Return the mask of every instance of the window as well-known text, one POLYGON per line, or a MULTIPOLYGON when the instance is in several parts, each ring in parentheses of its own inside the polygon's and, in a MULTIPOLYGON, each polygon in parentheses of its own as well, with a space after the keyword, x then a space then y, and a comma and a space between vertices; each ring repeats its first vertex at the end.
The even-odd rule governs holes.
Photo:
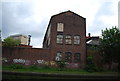
POLYGON ((57 23, 57 31, 59 32, 63 32, 64 24, 62 23, 57 23))
POLYGON ((55 60, 58 61, 62 61, 62 52, 57 52, 56 55, 55 60))
POLYGON ((58 44, 62 44, 63 42, 63 36, 64 35, 61 34, 57 35, 57 42, 58 44))
POLYGON ((75 35, 74 38, 74 44, 80 44, 80 36, 79 35, 75 35))
POLYGON ((80 62, 80 53, 75 53, 74 56, 74 62, 80 62))
POLYGON ((70 52, 66 52, 65 55, 65 61, 68 62, 72 62, 72 53, 70 52))
POLYGON ((72 44, 71 35, 66 35, 66 41, 65 39, 66 44, 72 44))

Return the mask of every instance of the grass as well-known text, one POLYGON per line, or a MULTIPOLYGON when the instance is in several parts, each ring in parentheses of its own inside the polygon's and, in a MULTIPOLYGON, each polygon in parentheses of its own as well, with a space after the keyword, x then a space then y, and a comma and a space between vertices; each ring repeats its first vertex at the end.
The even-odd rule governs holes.
POLYGON ((81 69, 74 69, 62 68, 48 67, 49 66, 39 67, 34 65, 32 66, 26 66, 15 64, 10 65, 8 66, 9 65, 4 65, 2 66, 2 70, 5 71, 20 72, 32 72, 47 73, 52 73, 67 74, 116 74, 118 73, 114 71, 110 71, 98 72, 89 72, 85 70, 81 69))

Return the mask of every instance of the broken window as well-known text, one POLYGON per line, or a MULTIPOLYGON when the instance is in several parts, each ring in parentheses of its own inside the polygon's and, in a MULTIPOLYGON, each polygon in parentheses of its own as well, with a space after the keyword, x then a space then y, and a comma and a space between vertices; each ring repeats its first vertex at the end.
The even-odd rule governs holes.
POLYGON ((57 52, 56 55, 55 60, 58 61, 62 61, 62 52, 57 52))

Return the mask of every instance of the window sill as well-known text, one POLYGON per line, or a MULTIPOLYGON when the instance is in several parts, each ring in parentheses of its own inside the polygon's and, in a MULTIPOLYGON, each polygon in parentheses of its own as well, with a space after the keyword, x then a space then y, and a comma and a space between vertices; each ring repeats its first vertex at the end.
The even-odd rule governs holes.
POLYGON ((79 46, 81 45, 79 44, 73 44, 79 46))
POLYGON ((71 44, 64 44, 67 45, 73 45, 71 44))
POLYGON ((58 45, 62 45, 64 44, 56 43, 58 45))

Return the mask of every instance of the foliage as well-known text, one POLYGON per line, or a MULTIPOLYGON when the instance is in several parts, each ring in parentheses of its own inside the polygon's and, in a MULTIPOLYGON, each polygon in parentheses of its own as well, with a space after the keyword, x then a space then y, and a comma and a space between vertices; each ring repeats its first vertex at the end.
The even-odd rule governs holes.
POLYGON ((65 65, 65 61, 60 61, 59 63, 58 61, 58 66, 60 71, 64 69, 62 68, 64 68, 66 64, 65 65))
POLYGON ((4 40, 3 46, 7 47, 11 47, 18 46, 20 44, 20 40, 16 40, 10 37, 9 37, 5 39, 4 40))
POLYGON ((86 70, 89 72, 95 72, 96 71, 96 67, 94 61, 93 60, 93 56, 88 56, 87 59, 87 65, 85 69, 86 70))
POLYGON ((114 61, 115 62, 120 62, 120 54, 119 56, 120 50, 120 30, 118 28, 114 27, 110 28, 112 29, 107 29, 106 27, 106 30, 102 30, 102 35, 103 37, 100 41, 100 48, 99 46, 100 50, 100 53, 103 57, 103 59, 105 63, 109 63, 109 64, 114 61))
POLYGON ((32 69, 31 66, 27 66, 18 64, 12 64, 10 65, 3 65, 2 68, 3 71, 7 71, 20 72, 34 72, 47 73, 51 73, 64 74, 114 74, 118 73, 114 71, 100 72, 92 72, 92 73, 82 69, 73 69, 65 68, 61 70, 63 71, 59 71, 59 68, 51 67, 49 67, 49 69, 43 66, 32 66, 32 69))

